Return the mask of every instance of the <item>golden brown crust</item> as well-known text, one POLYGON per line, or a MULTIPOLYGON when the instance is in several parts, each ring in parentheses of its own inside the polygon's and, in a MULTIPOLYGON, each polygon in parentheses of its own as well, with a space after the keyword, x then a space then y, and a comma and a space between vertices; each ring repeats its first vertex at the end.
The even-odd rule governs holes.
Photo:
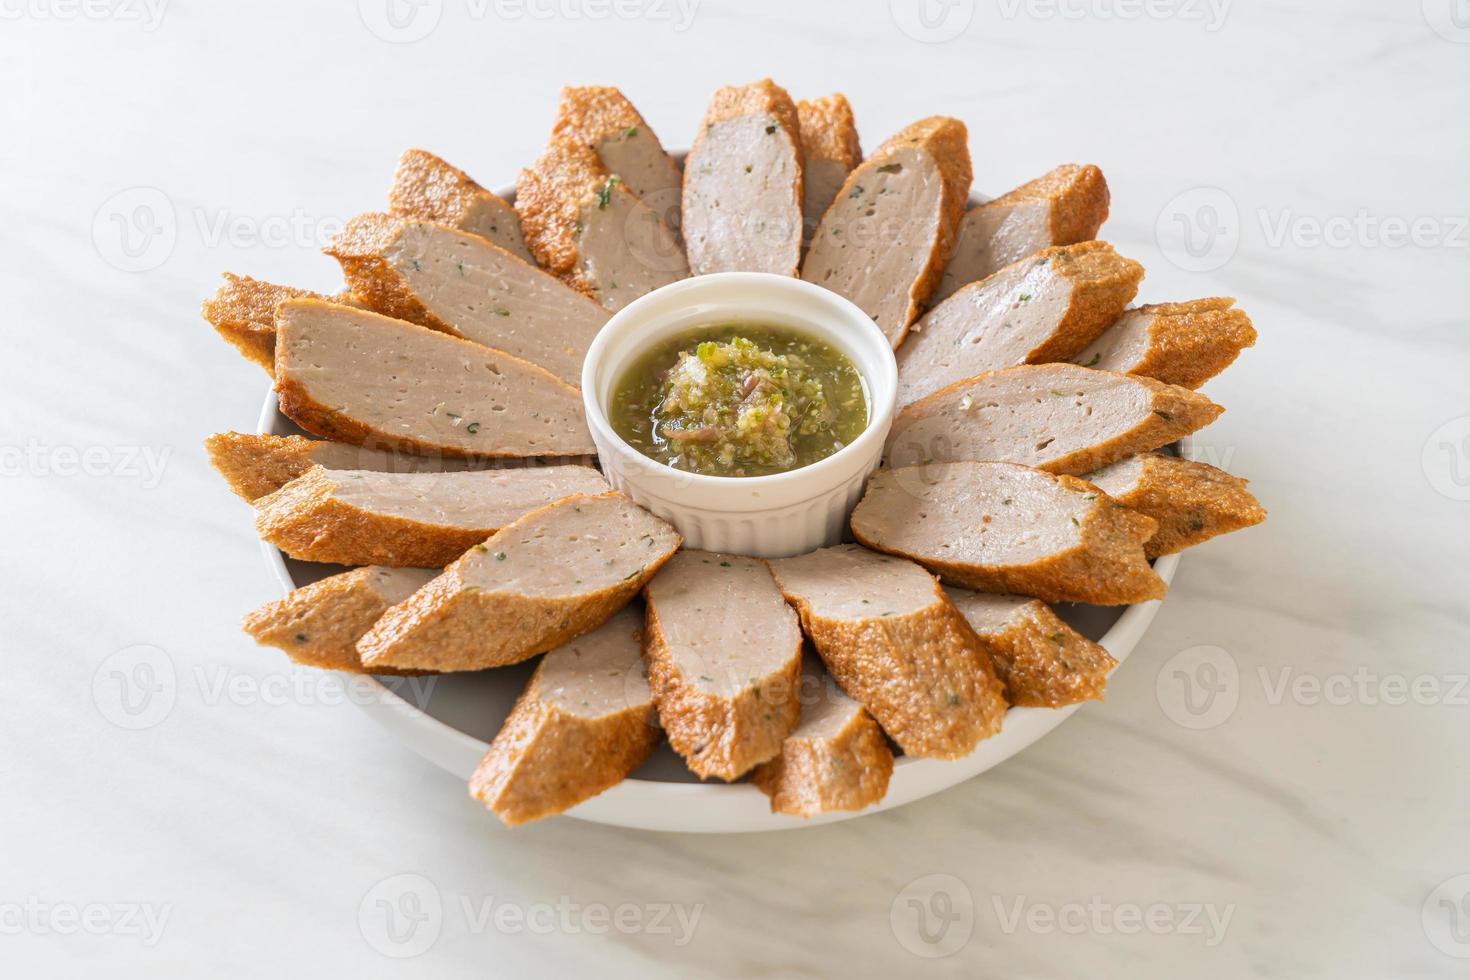
POLYGON ((523 240, 517 216, 509 203, 472 180, 467 174, 427 151, 411 149, 402 154, 389 195, 389 212, 394 216, 443 225, 478 237, 504 249, 516 258, 529 264, 533 259, 523 240))
POLYGON ((376 672, 383 665, 445 672, 475 670, 518 663, 554 648, 601 624, 632 598, 637 591, 621 585, 577 598, 535 598, 506 594, 489 595, 473 589, 467 591, 459 577, 448 570, 405 602, 391 608, 357 644, 363 663, 376 672))
MULTIPOLYGON (((953 561, 904 549, 901 542, 882 542, 865 533, 859 513, 855 512, 850 526, 857 541, 870 548, 914 560, 939 575, 944 581, 983 592, 1026 595, 1050 601, 1069 601, 1103 605, 1130 604, 1163 597, 1168 588, 1145 560, 1144 543, 1155 533, 1158 524, 1151 518, 1121 505, 1091 484, 1071 476, 1048 474, 1061 488, 1096 498, 1078 526, 1078 543, 1058 552, 1022 565, 983 565, 953 561)), ((1019 464, 993 463, 982 465, 1007 466, 1019 464)))
POLYGON ((687 682, 675 664, 663 633, 654 600, 647 599, 644 653, 653 697, 671 747, 684 758, 690 770, 703 778, 736 779, 757 765, 776 756, 799 717, 799 684, 801 668, 801 642, 799 637, 790 659, 778 669, 746 686, 733 698, 706 692, 687 682))
POLYGON ((421 149, 410 148, 401 155, 389 193, 389 210, 392 215, 410 217, 455 227, 478 198, 495 196, 463 172, 438 156, 421 149))
POLYGON ((1103 647, 1087 638, 1062 621, 1049 606, 1038 600, 1032 600, 1019 609, 999 632, 976 632, 1005 686, 1008 701, 1016 706, 1054 708, 1089 700, 1102 700, 1108 674, 1118 663, 1103 647))
POLYGON ((994 209, 1007 209, 1023 204, 1051 201, 1050 230, 1052 244, 1060 246, 1088 241, 1094 238, 1109 214, 1110 192, 1101 170, 1093 165, 1064 164, 1035 179, 979 207, 994 209))
POLYGON ((1257 335, 1249 316, 1242 310, 1233 307, 1234 299, 1211 298, 1179 303, 1144 305, 1140 309, 1153 315, 1148 327, 1149 342, 1144 357, 1129 373, 1151 377, 1168 383, 1196 389, 1231 365, 1243 350, 1254 345, 1257 335))
POLYGON ((1110 192, 1102 171, 1094 165, 1067 165, 1052 173, 1058 175, 1059 186, 1055 189, 1055 202, 1051 220, 1053 241, 1057 244, 1072 244, 1094 239, 1109 215, 1110 205, 1110 192))
POLYGON ((1150 378, 1136 377, 1137 381, 1143 382, 1151 391, 1151 411, 1130 431, 1117 437, 1054 461, 1041 468, 1054 473, 1070 475, 1080 475, 1143 450, 1167 445, 1210 424, 1225 410, 1204 396, 1181 387, 1168 385, 1150 378))
POLYGON ((1150 559, 1178 552, 1219 535, 1261 523, 1266 517, 1266 511, 1246 488, 1249 482, 1207 464, 1154 453, 1141 454, 1142 472, 1135 487, 1114 497, 1122 504, 1155 520, 1159 528, 1144 546, 1150 559))
MULTIPOLYGON (((713 93, 691 148, 699 145, 710 126, 724 120, 748 115, 765 114, 773 116, 784 130, 792 136, 799 157, 802 151, 799 116, 794 102, 787 91, 768 77, 746 85, 721 87, 713 93)), ((800 188, 795 197, 800 201, 800 188)))
POLYGON ((1136 261, 1122 257, 1107 242, 1089 241, 1073 245, 1052 247, 1022 262, 1050 262, 1055 273, 1071 281, 1074 287, 1068 309, 1051 336, 1027 356, 1027 363, 1033 364, 1067 360, 1083 350, 1114 322, 1136 295, 1144 274, 1143 266, 1136 261))
POLYGON ((1097 166, 1065 164, 996 198, 968 210, 961 222, 955 249, 935 296, 936 303, 972 282, 980 281, 1007 265, 1022 260, 1046 247, 1074 244, 1094 239, 1108 215, 1110 196, 1106 182, 1097 166))
POLYGON ((804 159, 808 161, 819 159, 836 161, 849 171, 858 165, 862 158, 859 138, 850 104, 843 93, 834 93, 820 98, 800 101, 796 104, 804 159))
POLYGON ((224 272, 224 283, 213 297, 204 301, 201 308, 202 315, 225 340, 237 348, 241 354, 270 373, 274 372, 274 352, 275 342, 274 311, 276 304, 285 299, 302 298, 326 299, 325 295, 308 290, 275 284, 224 272))
POLYGON ((834 735, 818 738, 790 735, 783 743, 781 754, 752 771, 752 782, 770 798, 772 812, 804 817, 835 811, 857 811, 881 801, 886 792, 893 767, 893 756, 880 727, 864 709, 858 707, 846 725, 834 735))
POLYGON ((213 434, 206 439, 205 445, 211 464, 227 482, 234 493, 248 502, 267 496, 308 471, 313 465, 310 455, 314 442, 301 436, 277 436, 226 432, 213 434))
POLYGON ((644 130, 656 140, 652 130, 633 104, 614 86, 565 86, 561 90, 552 132, 552 141, 566 141, 580 144, 594 150, 605 139, 633 128, 644 130))
POLYGON ((559 138, 551 142, 533 164, 520 172, 517 182, 516 208, 528 248, 546 270, 590 297, 597 298, 596 286, 582 273, 577 234, 584 208, 601 193, 618 193, 620 186, 588 145, 559 138))
POLYGON ((279 410, 305 431, 329 440, 380 449, 437 454, 452 458, 472 458, 469 454, 458 448, 395 435, 374 428, 314 399, 305 385, 295 379, 277 376, 275 387, 279 410))
POLYGON ((511 827, 563 812, 617 784, 647 759, 661 737, 652 703, 630 707, 614 714, 593 718, 579 717, 541 699, 540 692, 542 666, 538 667, 469 781, 469 793, 511 827))
MULTIPOLYGON (((952 117, 932 116, 909 125, 881 144, 878 149, 849 174, 835 198, 838 203, 851 199, 859 184, 879 168, 887 165, 893 155, 902 150, 920 150, 933 159, 940 177, 939 218, 934 241, 922 244, 928 249, 925 263, 908 289, 908 301, 902 324, 892 329, 884 327, 895 350, 907 334, 910 326, 923 312, 939 284, 954 248, 960 223, 965 212, 972 175, 965 123, 952 117)), ((835 203, 829 214, 838 210, 835 203)), ((823 236, 819 227, 818 240, 823 236)))
POLYGON ((429 312, 386 256, 402 235, 405 220, 388 214, 369 212, 351 218, 323 252, 338 261, 355 298, 371 311, 457 336, 455 329, 429 312))
POLYGON ((593 720, 576 717, 541 701, 530 687, 521 696, 470 781, 470 795, 483 803, 508 826, 516 826, 562 812, 616 785, 646 760, 660 738, 651 706, 641 712, 628 711, 612 717, 593 720))
POLYGON ((333 496, 341 482, 323 467, 313 466, 304 474, 270 494, 255 501, 257 534, 263 539, 297 560, 353 565, 379 565, 391 567, 440 567, 463 555, 466 550, 490 537, 498 527, 469 528, 431 524, 354 506, 333 496))
POLYGON ((968 754, 978 742, 999 732, 1006 708, 1001 684, 971 627, 935 583, 935 605, 909 614, 842 621, 813 615, 809 602, 796 592, 787 594, 827 668, 845 692, 869 711, 907 755, 953 760, 968 754))
MULTIPOLYGON (((1165 446, 1210 424, 1224 412, 1224 408, 1199 393, 1142 376, 1130 376, 1130 380, 1144 385, 1151 393, 1150 411, 1125 433, 1057 458, 1035 468, 1055 474, 1081 476, 1136 454, 1165 446)), ((899 413, 899 417, 922 410, 930 401, 949 397, 987 375, 957 381, 907 406, 899 413)), ((1028 370, 1029 364, 986 374, 1028 370)))
MULTIPOLYGON (((887 157, 900 148, 912 147, 925 149, 936 160, 942 188, 937 240, 930 247, 928 262, 910 290, 910 306, 904 327, 904 331, 924 310, 938 285, 954 247, 960 222, 966 207, 972 176, 967 130, 964 123, 951 117, 935 116, 911 124, 880 146, 873 158, 887 157)), ((902 339, 901 335, 894 343, 895 348, 902 339)))
MULTIPOLYGON (((402 603, 390 609, 356 645, 363 663, 375 671, 382 666, 443 671, 474 670, 517 663, 552 649, 598 626, 627 603, 674 553, 676 546, 647 564, 638 573, 612 586, 571 596, 537 597, 507 592, 488 593, 462 580, 465 555, 446 568, 443 574, 402 603)), ((574 506, 589 496, 575 495, 536 510, 501 530, 546 519, 556 508, 574 506)), ((495 547, 495 536, 483 543, 487 551, 495 547)))
MULTIPOLYGON (((362 664, 354 645, 390 605, 371 583, 375 568, 358 568, 296 589, 281 599, 267 603, 243 617, 242 628, 260 644, 275 647, 285 652, 294 662, 313 667, 357 673, 370 673, 362 664)), ((424 671, 398 671, 387 669, 370 672, 396 674, 420 674, 424 671)))

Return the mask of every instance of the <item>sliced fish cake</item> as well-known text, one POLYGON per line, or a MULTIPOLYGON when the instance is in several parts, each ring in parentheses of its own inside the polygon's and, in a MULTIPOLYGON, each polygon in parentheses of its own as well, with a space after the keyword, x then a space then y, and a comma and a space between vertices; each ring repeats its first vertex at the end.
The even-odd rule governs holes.
POLYGON ((898 354, 898 404, 905 405, 965 378, 1016 365, 1070 360, 1114 322, 1134 296, 1143 277, 1142 265, 1118 255, 1106 242, 1090 242, 1053 248, 1009 266, 985 280, 964 287, 929 312, 916 324, 898 354))
MULTIPOLYGON (((281 599, 269 602, 243 617, 242 628, 260 644, 283 650, 294 662, 308 666, 354 673, 366 673, 354 645, 389 607, 404 600, 440 573, 434 569, 367 566, 329 577, 292 591, 281 599)), ((391 669, 379 673, 402 673, 391 669)))
POLYGON ((591 340, 609 317, 606 310, 559 279, 521 261, 479 237, 431 223, 396 219, 382 214, 364 214, 351 220, 326 251, 339 260, 355 294, 374 311, 456 336, 513 355, 540 366, 568 384, 579 387, 582 363, 591 340))
POLYGON ((466 174, 435 155, 420 149, 408 149, 401 156, 389 194, 389 212, 395 216, 438 224, 481 237, 527 263, 535 262, 524 242, 518 217, 510 204, 474 181, 466 174))
POLYGON ((1045 603, 1025 596, 987 594, 951 587, 945 590, 980 639, 1005 687, 1007 700, 1015 706, 1052 708, 1103 698, 1107 675, 1118 663, 1104 648, 1071 628, 1045 603))
POLYGON ((678 548, 682 540, 672 527, 616 493, 566 498, 526 515, 468 551, 425 588, 387 612, 357 646, 365 665, 448 671, 474 670, 517 663, 556 647, 603 624, 632 598, 678 548))
POLYGON ((946 597, 934 577, 910 560, 879 554, 856 545, 841 545, 770 563, 785 596, 800 612, 802 623, 827 668, 844 690, 865 707, 907 755, 952 759, 969 754, 978 742, 999 732, 1006 707, 1000 683, 976 637, 946 597))
POLYGON ((847 177, 831 207, 825 213, 803 262, 801 278, 841 294, 872 317, 896 349, 937 286, 953 248, 972 176, 965 125, 958 120, 937 115, 914 123, 886 141, 847 177))
POLYGON ((220 335, 250 361, 273 373, 275 344, 274 309, 279 302, 289 299, 307 298, 353 304, 340 298, 336 299, 312 291, 225 273, 224 282, 215 295, 202 304, 201 313, 220 335))
POLYGON ((655 133, 632 104, 617 88, 609 86, 569 86, 562 89, 552 132, 552 141, 568 141, 591 148, 608 172, 617 175, 630 191, 656 212, 670 229, 678 229, 682 174, 678 162, 664 149, 655 133))
POLYGON ((356 470, 328 470, 319 466, 255 502, 257 531, 261 538, 298 560, 355 565, 375 564, 398 567, 441 567, 524 515, 572 494, 600 494, 611 488, 593 467, 568 465, 452 473, 390 473, 356 470))
MULTIPOLYGON (((288 436, 227 432, 213 434, 204 441, 211 465, 226 480, 232 491, 248 502, 270 494, 319 465, 328 470, 368 470, 385 473, 440 473, 541 464, 539 459, 521 460, 461 459, 388 452, 360 446, 292 435, 288 436)), ((566 457, 562 462, 592 465, 592 456, 566 457)))
POLYGON ((619 783, 647 759, 661 735, 648 687, 641 652, 641 616, 626 606, 597 628, 545 654, 469 782, 469 792, 510 827, 563 812, 619 783))
POLYGON ((645 650, 653 696, 670 743, 696 775, 732 780, 777 755, 798 720, 802 638, 796 616, 784 602, 767 566, 757 559, 687 549, 676 555, 646 589, 647 615, 645 650))
POLYGON ((801 253, 803 193, 802 147, 797 109, 786 91, 767 79, 747 85, 721 87, 713 95, 685 162, 682 195, 682 222, 689 269, 693 275, 734 271, 761 272, 797 276, 801 253))
POLYGON ((1143 545, 1158 527, 1155 521, 1114 501, 1090 483, 1009 463, 957 462, 879 470, 850 518, 853 535, 864 545, 919 562, 951 584, 991 593, 1017 593, 1053 601, 1072 601, 1104 605, 1129 604, 1163 597, 1167 588, 1147 562, 1143 545))
POLYGON ((1109 213, 1110 193, 1102 173, 1096 166, 1065 164, 993 200, 968 209, 960 225, 957 242, 938 289, 932 299, 936 304, 967 284, 984 279, 1004 267, 1053 246, 1074 244, 1094 239, 1109 213))
POLYGON ((560 139, 550 144, 530 168, 522 170, 518 178, 516 206, 530 249, 545 268, 588 296, 612 312, 660 287, 687 277, 689 270, 677 238, 657 213, 627 188, 622 177, 607 170, 592 150, 582 144, 560 139))
POLYGON ((886 444, 886 460, 893 466, 965 460, 1011 462, 1059 473, 1081 475, 1137 453, 1162 447, 1212 422, 1223 410, 1203 395, 1153 380, 1058 363, 1007 368, 953 384, 904 408, 895 420, 886 444))
POLYGON ((804 817, 830 812, 861 810, 880 801, 886 792, 893 767, 893 756, 883 732, 869 712, 842 691, 812 657, 804 664, 800 720, 795 730, 784 740, 780 754, 752 771, 752 782, 770 798, 772 812, 804 817))
POLYGON ((1080 365, 1144 376, 1195 390, 1233 363, 1243 349, 1254 345, 1257 335, 1249 317, 1228 298, 1208 298, 1181 303, 1145 305, 1128 311, 1073 360, 1080 365))
POLYGON ((1144 547, 1149 559, 1177 552, 1219 535, 1261 523, 1267 514, 1247 488, 1247 481, 1207 464, 1154 453, 1144 453, 1089 474, 1085 478, 1119 502, 1157 521, 1158 529, 1144 547))
POLYGON ((810 241, 824 214, 834 201, 847 176, 861 162, 862 156, 859 138, 850 104, 842 93, 835 93, 822 98, 798 101, 797 105, 803 156, 803 211, 805 240, 810 241))
POLYGON ((277 306, 276 390, 282 412, 308 432, 340 442, 454 457, 522 457, 594 454, 595 450, 584 419, 580 392, 539 367, 505 353, 400 320, 339 305, 310 300, 289 300, 277 306))

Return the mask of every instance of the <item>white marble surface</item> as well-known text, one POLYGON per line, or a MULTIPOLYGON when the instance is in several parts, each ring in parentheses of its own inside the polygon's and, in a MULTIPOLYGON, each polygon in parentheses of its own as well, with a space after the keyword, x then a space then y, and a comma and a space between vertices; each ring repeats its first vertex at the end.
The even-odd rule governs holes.
POLYGON ((1470 27, 1455 29, 1451 0, 1232 3, 1101 0, 937 4, 942 43, 907 37, 885 2, 697 3, 688 24, 656 17, 672 3, 426 0, 438 27, 417 43, 389 44, 367 29, 354 2, 221 4, 141 2, 17 0, 0 4, 0 245, 6 297, 0 379, 5 522, 0 710, 0 963, 6 976, 576 975, 1413 977, 1465 975, 1470 936, 1470 736, 1466 543, 1470 525, 1469 287, 1470 27), (498 183, 537 152, 562 82, 621 84, 668 143, 686 142, 713 87, 770 73, 799 95, 846 90, 868 145, 920 114, 949 113, 969 120, 978 186, 998 192, 1067 159, 1100 163, 1114 191, 1106 237, 1148 266, 1147 301, 1231 293, 1255 317, 1262 341, 1207 391, 1230 410, 1200 441, 1252 484, 1272 514, 1268 524, 1189 553, 1155 627, 1096 704, 1020 757, 958 788, 895 812, 789 835, 714 838, 622 832, 562 818, 508 833, 466 797, 462 786, 395 743, 319 678, 289 673, 235 629, 240 613, 275 594, 243 507, 208 469, 199 442, 208 431, 253 425, 264 381, 200 322, 195 309, 223 269, 325 289, 335 268, 313 248, 343 217, 379 205, 398 150, 421 144, 498 183), (142 715, 124 712, 117 695, 138 658, 163 665, 142 715), (381 905, 418 888, 426 926, 387 937, 381 905), (115 220, 165 229, 130 258, 115 220), (1177 215, 1225 236, 1183 252, 1177 215), (1212 667, 1221 691, 1201 716, 1184 709, 1185 679, 1200 701, 1212 667), (920 904, 938 946, 924 945, 908 885, 946 895, 920 904), (1347 233, 1329 245, 1311 237, 1324 224, 1347 233), (1417 219, 1419 242, 1387 241, 1417 219), (598 917, 625 904, 621 932, 598 917))

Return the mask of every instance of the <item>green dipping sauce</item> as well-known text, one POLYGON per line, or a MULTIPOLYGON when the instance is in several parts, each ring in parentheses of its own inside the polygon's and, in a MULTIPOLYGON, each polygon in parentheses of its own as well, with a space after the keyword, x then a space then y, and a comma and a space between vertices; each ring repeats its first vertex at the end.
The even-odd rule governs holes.
POLYGON ((840 450, 858 436, 868 424, 868 406, 861 376, 849 358, 824 342, 789 328, 748 323, 730 323, 695 329, 662 342, 641 356, 618 381, 609 410, 610 423, 621 437, 645 456, 681 470, 712 476, 747 477, 785 472, 812 464, 840 450))

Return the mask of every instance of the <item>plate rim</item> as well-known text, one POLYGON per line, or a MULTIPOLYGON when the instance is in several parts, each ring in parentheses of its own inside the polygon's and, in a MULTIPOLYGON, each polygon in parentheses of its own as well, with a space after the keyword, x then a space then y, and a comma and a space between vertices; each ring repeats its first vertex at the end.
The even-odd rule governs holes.
MULTIPOLYGON (((655 831, 711 833, 762 832, 811 827, 848 820, 899 807, 956 786, 1017 755, 1067 720, 1082 704, 1055 708, 1010 707, 1000 733, 984 741, 966 757, 951 761, 902 756, 896 759, 885 799, 858 811, 841 811, 803 818, 769 812, 769 799, 750 782, 669 782, 631 777, 566 811, 563 815, 606 825, 655 831)), ((339 674, 352 693, 351 701, 420 756, 467 783, 489 744, 449 725, 407 701, 373 675, 339 674)), ((1148 630, 1164 599, 1128 605, 1098 642, 1117 660, 1116 672, 1148 630)), ((284 594, 297 589, 280 550, 262 540, 262 552, 284 594)), ((256 428, 258 434, 274 434, 281 415, 273 387, 267 391, 256 428)), ((1181 558, 1178 553, 1155 559, 1153 569, 1166 584, 1171 584, 1181 558)), ((1180 455, 1188 457, 1194 447, 1188 436, 1176 443, 1180 455)))

